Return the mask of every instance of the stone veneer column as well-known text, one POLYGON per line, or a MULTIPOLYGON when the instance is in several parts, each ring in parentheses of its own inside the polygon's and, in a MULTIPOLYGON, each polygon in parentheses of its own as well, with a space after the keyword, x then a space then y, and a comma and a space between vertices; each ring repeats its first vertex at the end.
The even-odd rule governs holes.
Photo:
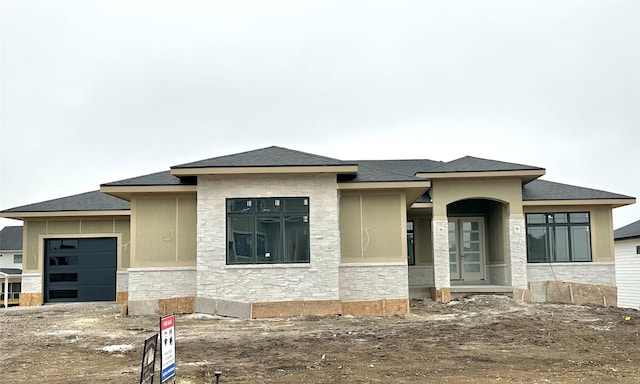
POLYGON ((508 220, 508 233, 509 237, 508 242, 508 254, 510 258, 509 266, 509 270, 511 278, 511 286, 514 288, 523 289, 527 289, 527 266, 526 243, 526 230, 525 221, 523 217, 519 215, 517 216, 511 216, 508 220))
POLYGON ((450 292, 450 277, 449 254, 448 227, 448 220, 434 219, 432 221, 433 256, 434 270, 434 286, 431 291, 431 298, 438 302, 447 302, 451 299, 450 292))

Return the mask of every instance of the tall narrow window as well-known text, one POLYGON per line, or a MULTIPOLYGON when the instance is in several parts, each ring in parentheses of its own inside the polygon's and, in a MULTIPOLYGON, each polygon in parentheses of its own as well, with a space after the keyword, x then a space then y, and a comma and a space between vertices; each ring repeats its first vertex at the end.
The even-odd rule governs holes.
POLYGON ((272 264, 295 263, 308 263, 310 259, 309 226, 309 197, 304 197, 290 198, 269 198, 227 199, 227 264, 272 264))
POLYGON ((407 253, 408 251, 407 257, 408 265, 415 265, 415 254, 414 231, 414 221, 407 221, 407 253))
POLYGON ((538 213, 526 215, 527 233, 527 250, 528 262, 532 263, 543 262, 587 262, 592 260, 590 228, 590 217, 588 212, 570 213, 538 213))

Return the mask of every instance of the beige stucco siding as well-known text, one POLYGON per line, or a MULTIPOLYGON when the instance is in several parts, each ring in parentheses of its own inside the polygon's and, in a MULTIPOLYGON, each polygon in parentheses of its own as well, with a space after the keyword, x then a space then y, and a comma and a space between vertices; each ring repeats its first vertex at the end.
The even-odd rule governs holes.
POLYGON ((132 221, 134 237, 134 251, 130 267, 152 267, 195 266, 196 260, 196 196, 154 196, 140 195, 132 198, 131 202, 132 212, 132 221))
POLYGON ((431 239, 431 217, 422 215, 420 216, 409 214, 408 220, 414 222, 414 240, 415 262, 415 266, 433 265, 433 247, 431 239))
POLYGON ((486 230, 486 235, 488 239, 486 250, 487 252, 487 260, 488 264, 501 264, 505 263, 505 255, 507 243, 506 233, 504 229, 504 224, 508 218, 506 215, 506 207, 503 205, 492 206, 486 220, 487 227, 486 230))
POLYGON ((340 199, 341 262, 347 263, 406 261, 406 205, 404 193, 392 193, 370 192, 355 193, 342 191, 340 199))
POLYGON ((522 214, 522 187, 520 178, 512 179, 461 180, 433 180, 431 190, 433 202, 433 214, 435 219, 445 220, 447 216, 447 205, 453 202, 469 199, 486 199, 499 201, 508 204, 509 210, 506 214, 515 217, 522 214))
POLYGON ((24 220, 25 233, 23 244, 23 273, 29 273, 42 272, 44 251, 43 247, 44 239, 58 237, 103 237, 112 234, 119 239, 118 264, 118 270, 125 270, 129 267, 130 251, 130 226, 128 218, 65 219, 61 218, 53 218, 45 220, 24 220))
POLYGON ((609 206, 565 206, 556 205, 552 206, 524 206, 525 213, 544 213, 567 212, 590 212, 590 218, 591 244, 592 250, 592 260, 595 262, 613 262, 615 258, 613 239, 613 231, 612 208, 609 206))

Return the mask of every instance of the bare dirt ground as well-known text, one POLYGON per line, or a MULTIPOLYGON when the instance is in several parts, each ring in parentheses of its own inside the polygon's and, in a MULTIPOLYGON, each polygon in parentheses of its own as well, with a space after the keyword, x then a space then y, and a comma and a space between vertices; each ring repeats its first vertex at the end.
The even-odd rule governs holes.
MULTIPOLYGON (((220 369, 223 373, 220 383, 600 383, 640 383, 640 312, 615 308, 525 303, 498 296, 476 296, 442 304, 427 302, 412 302, 412 315, 387 317, 320 317, 267 320, 240 320, 194 314, 177 316, 177 383, 215 383, 213 372, 220 369)), ((144 339, 158 332, 158 317, 121 317, 119 304, 83 303, 0 309, 0 383, 138 383, 144 339)))

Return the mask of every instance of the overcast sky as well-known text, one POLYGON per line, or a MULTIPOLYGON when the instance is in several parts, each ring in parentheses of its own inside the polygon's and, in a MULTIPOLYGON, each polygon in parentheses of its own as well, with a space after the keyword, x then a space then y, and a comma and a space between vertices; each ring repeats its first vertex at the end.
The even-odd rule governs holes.
MULTIPOLYGON (((548 170, 544 179, 640 197, 640 2, 634 1, 220 1, 51 1, 1 0, 0 210, 97 189, 99 184, 168 169, 172 165, 273 145, 344 159, 424 158, 448 161, 467 155, 543 167, 548 170)), ((614 228, 640 219, 640 205, 614 209, 614 228)), ((0 227, 21 222, 0 219, 0 227)))

